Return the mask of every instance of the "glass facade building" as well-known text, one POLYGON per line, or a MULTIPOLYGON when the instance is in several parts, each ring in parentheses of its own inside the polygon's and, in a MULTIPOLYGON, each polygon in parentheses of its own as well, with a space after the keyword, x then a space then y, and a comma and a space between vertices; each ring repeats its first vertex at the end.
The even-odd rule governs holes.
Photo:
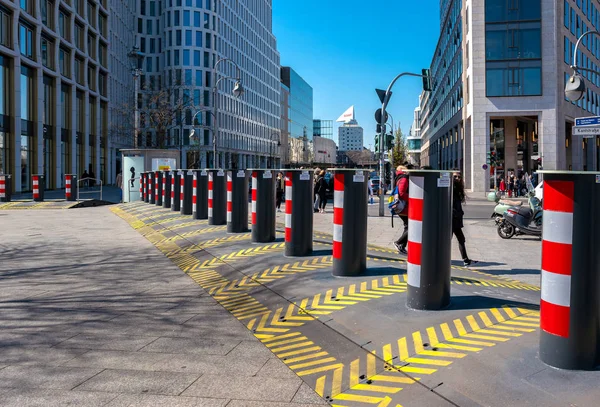
POLYGON ((313 136, 316 136, 326 138, 333 140, 334 129, 333 120, 326 120, 314 119, 313 122, 313 136))
POLYGON ((295 71, 289 67, 281 67, 281 80, 290 90, 290 99, 289 103, 290 107, 290 136, 294 138, 303 138, 306 140, 312 140, 313 134, 313 88, 295 71))

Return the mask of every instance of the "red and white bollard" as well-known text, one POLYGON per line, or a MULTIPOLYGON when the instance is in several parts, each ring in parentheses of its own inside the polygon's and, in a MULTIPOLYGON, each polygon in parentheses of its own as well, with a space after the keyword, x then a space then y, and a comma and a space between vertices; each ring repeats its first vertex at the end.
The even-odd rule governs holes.
POLYGON ((184 196, 185 176, 185 170, 184 172, 183 170, 179 172, 180 178, 180 208, 183 208, 184 202, 184 196))
POLYGON ((32 177, 33 201, 38 202, 42 202, 44 199, 44 194, 42 182, 43 182, 43 176, 41 175, 33 175, 32 177))
POLYGON ((11 200, 11 175, 3 174, 4 175, 0 175, 0 202, 10 202, 11 200))
POLYGON ((192 186, 193 190, 192 197, 192 212, 193 214, 197 212, 197 192, 196 194, 198 181, 197 178, 197 172, 194 172, 193 175, 192 186))
POLYGON ((285 178, 285 234, 285 243, 291 243, 292 239, 292 217, 293 195, 292 180, 293 176, 291 172, 288 172, 285 178))
POLYGON ((313 210, 314 200, 312 176, 307 170, 287 170, 285 181, 285 256, 295 257, 306 256, 310 255, 313 251, 313 210))
POLYGON ((344 173, 336 173, 334 176, 334 202, 333 209, 334 207, 333 220, 333 259, 342 259, 343 229, 344 196, 344 173))
POLYGON ((213 171, 209 171, 208 176, 208 212, 209 224, 211 224, 211 221, 213 217, 213 176, 214 172, 213 171))
POLYGON ((171 198, 170 196, 171 202, 171 208, 173 208, 175 203, 175 180, 177 176, 177 171, 173 171, 171 177, 171 198))
POLYGON ((232 203, 233 189, 232 172, 228 171, 227 174, 227 182, 226 186, 227 190, 226 219, 229 225, 232 221, 232 215, 233 205, 232 203))
POLYGON ((408 252, 407 265, 407 274, 408 284, 414 287, 421 287, 422 246, 423 216, 424 188, 424 177, 421 176, 411 175, 409 179, 408 223, 408 241, 407 248, 408 252))
POLYGON ((73 194, 72 185, 73 181, 75 180, 75 176, 70 174, 66 174, 65 177, 65 197, 66 201, 74 201, 75 199, 75 195, 73 194))
POLYGON ((251 224, 254 229, 256 222, 257 199, 257 197, 258 175, 256 171, 252 171, 251 196, 251 224))
POLYGON ((140 174, 140 187, 139 191, 140 195, 140 200, 143 201, 144 199, 143 189, 144 177, 144 173, 140 174))

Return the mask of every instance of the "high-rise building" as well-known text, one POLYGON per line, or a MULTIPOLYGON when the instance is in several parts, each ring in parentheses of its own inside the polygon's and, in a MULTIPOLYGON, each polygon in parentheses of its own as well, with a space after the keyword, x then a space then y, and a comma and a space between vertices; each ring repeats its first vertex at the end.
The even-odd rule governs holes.
MULTIPOLYGON (((500 178, 513 172, 517 175, 533 172, 540 168, 562 170, 598 170, 600 161, 600 138, 586 139, 572 133, 575 118, 599 114, 600 75, 585 73, 588 90, 581 101, 575 103, 565 99, 564 87, 571 72, 574 45, 583 32, 600 28, 600 5, 599 1, 548 0, 442 0, 440 4, 441 24, 440 36, 432 61, 433 91, 424 94, 421 100, 422 164, 443 169, 460 168, 464 173, 467 187, 475 191, 493 188, 500 178), (488 170, 482 168, 489 163, 488 170)), ((587 36, 579 48, 578 65, 597 70, 600 66, 599 37, 587 36)))
POLYGON ((281 144, 280 149, 280 158, 282 164, 287 165, 290 163, 290 150, 289 146, 290 140, 290 88, 281 82, 280 97, 280 115, 281 113, 280 122, 280 140, 281 144))
POLYGON ((413 165, 417 167, 421 167, 421 140, 420 117, 420 107, 416 107, 414 111, 414 118, 409 133, 407 137, 408 157, 408 162, 413 165))
POLYGON ((288 142, 290 162, 297 163, 308 163, 310 160, 310 153, 312 149, 311 141, 313 137, 313 89, 295 70, 289 67, 281 67, 281 81, 289 90, 289 137, 288 142))
POLYGON ((138 7, 137 24, 137 43, 144 57, 142 65, 142 115, 154 97, 165 98, 170 101, 166 124, 159 132, 153 123, 142 123, 142 144, 168 146, 183 149, 183 167, 194 162, 198 149, 200 150, 200 167, 211 166, 213 162, 213 109, 216 102, 218 109, 218 131, 217 142, 219 162, 222 166, 234 168, 266 166, 268 158, 273 152, 273 140, 280 131, 280 66, 275 37, 272 32, 272 0, 245 2, 234 0, 167 0, 163 1, 137 0, 138 7), (240 68, 240 79, 246 93, 237 99, 231 91, 238 76, 236 65, 240 68), (193 128, 200 145, 190 145, 190 133, 193 128), (214 86, 219 88, 217 100, 213 100, 214 86))
POLYGON ((333 136, 334 128, 332 120, 327 120, 313 119, 313 136, 316 136, 326 138, 333 140, 333 136))
POLYGON ((364 144, 364 133, 363 129, 356 120, 352 120, 345 123, 338 128, 338 135, 339 141, 338 145, 341 152, 352 151, 362 151, 364 144))
POLYGON ((44 174, 46 189, 63 188, 65 174, 81 174, 86 170, 105 182, 109 181, 108 172, 109 76, 120 74, 111 70, 108 54, 110 12, 107 0, 40 1, 26 0, 18 2, 0 0, 0 173, 12 175, 13 192, 31 191, 33 174, 44 174))

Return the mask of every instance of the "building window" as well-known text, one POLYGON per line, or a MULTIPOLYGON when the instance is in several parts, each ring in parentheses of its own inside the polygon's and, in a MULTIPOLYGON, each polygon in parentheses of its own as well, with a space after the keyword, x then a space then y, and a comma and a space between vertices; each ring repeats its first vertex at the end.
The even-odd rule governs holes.
POLYGON ((31 121, 33 121, 35 117, 34 106, 35 102, 34 97, 33 74, 33 70, 25 66, 22 66, 21 69, 20 85, 21 85, 20 93, 21 97, 21 119, 31 121))
POLYGON ((20 0, 20 5, 21 9, 33 16, 34 14, 34 0, 20 0))
POLYGON ((69 15, 61 10, 59 12, 59 32, 62 38, 67 39, 65 40, 71 41, 69 28, 70 24, 69 19, 69 15))
POLYGON ((54 69, 54 60, 53 62, 54 54, 54 43, 46 38, 42 37, 41 40, 41 50, 42 62, 44 66, 50 69, 54 69))
POLYGON ((21 22, 19 29, 19 36, 20 50, 21 54, 31 59, 35 58, 34 57, 34 50, 33 29, 27 25, 21 22))
POLYGON ((96 54, 96 37, 92 35, 88 35, 87 42, 88 53, 89 55, 92 59, 96 59, 97 55, 96 54))
POLYGON ((83 61, 76 57, 75 60, 74 66, 75 74, 75 78, 76 82, 82 85, 84 85, 84 72, 83 74, 84 63, 83 61))
POLYGON ((11 30, 11 20, 12 18, 10 13, 4 8, 0 7, 0 45, 11 48, 10 38, 11 30))
POLYGON ((102 66, 107 67, 107 48, 106 44, 100 43, 99 52, 99 61, 102 66))
POLYGON ((85 0, 74 0, 74 6, 76 13, 80 15, 81 16, 83 16, 83 7, 84 9, 83 2, 85 0))
POLYGON ((103 96, 107 96, 107 79, 106 74, 102 73, 100 73, 99 76, 99 93, 103 96))
POLYGON ((54 13, 54 6, 52 2, 47 0, 40 0, 42 23, 47 27, 54 30, 54 19, 53 21, 54 13))
POLYGON ((99 14, 98 19, 98 27, 101 35, 107 38, 107 18, 105 15, 101 14, 99 14))
POLYGON ((84 28, 78 24, 75 24, 75 29, 74 33, 75 33, 74 39, 74 43, 77 48, 81 51, 85 50, 84 49, 83 47, 84 37, 84 28))
POLYGON ((60 48, 59 51, 59 67, 61 75, 68 77, 70 76, 70 53, 69 51, 62 48, 60 48))
POLYGON ((92 66, 93 65, 88 65, 88 85, 90 89, 90 90, 95 91, 97 90, 96 83, 96 67, 92 66))
POLYGON ((96 28, 96 6, 88 2, 87 5, 87 9, 88 15, 87 17, 90 24, 93 28, 96 28))

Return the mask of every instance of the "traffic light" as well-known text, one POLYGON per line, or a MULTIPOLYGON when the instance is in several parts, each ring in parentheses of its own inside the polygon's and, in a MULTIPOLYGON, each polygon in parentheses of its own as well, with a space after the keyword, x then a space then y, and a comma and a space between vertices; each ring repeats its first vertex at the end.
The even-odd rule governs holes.
POLYGON ((487 153, 487 157, 486 162, 487 164, 492 166, 496 166, 496 152, 492 151, 491 151, 487 153))
POLYGON ((422 69, 423 89, 423 91, 428 92, 432 91, 431 84, 431 79, 430 70, 428 69, 422 69))
POLYGON ((380 137, 381 136, 377 135, 375 137, 375 152, 378 153, 379 153, 380 150, 379 145, 379 141, 380 137))
POLYGON ((385 143, 386 148, 384 149, 388 150, 388 151, 393 149, 394 145, 394 137, 392 133, 388 134, 386 134, 386 138, 385 143))
POLYGON ((376 129, 376 133, 379 134, 381 133, 381 124, 378 123, 376 129))

